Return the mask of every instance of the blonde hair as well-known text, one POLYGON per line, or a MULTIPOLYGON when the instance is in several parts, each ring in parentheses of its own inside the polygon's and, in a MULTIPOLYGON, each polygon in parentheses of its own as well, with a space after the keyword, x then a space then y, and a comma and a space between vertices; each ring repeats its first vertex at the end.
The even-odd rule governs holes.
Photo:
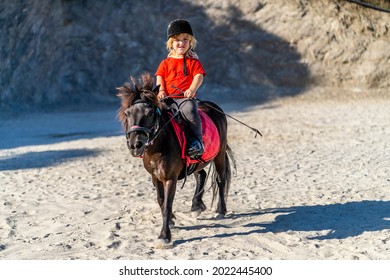
MULTIPOLYGON (((196 47, 198 42, 197 41, 195 37, 190 34, 186 33, 183 34, 186 34, 189 38, 189 45, 190 45, 189 49, 186 54, 187 57, 195 58, 198 59, 198 55, 197 54, 194 50, 196 47)), ((168 57, 173 56, 174 54, 173 44, 174 40, 178 37, 176 36, 181 34, 176 34, 178 35, 174 35, 169 38, 166 43, 166 48, 168 51, 168 57)))

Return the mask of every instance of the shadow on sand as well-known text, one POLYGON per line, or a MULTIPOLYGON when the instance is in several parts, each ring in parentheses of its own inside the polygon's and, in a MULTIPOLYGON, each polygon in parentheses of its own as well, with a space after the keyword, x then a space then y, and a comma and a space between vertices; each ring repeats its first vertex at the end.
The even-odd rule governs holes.
MULTIPOLYGON (((390 229, 390 201, 361 201, 357 202, 350 202, 343 204, 316 205, 310 206, 302 206, 261 210, 247 213, 233 214, 225 219, 239 220, 241 219, 254 218, 266 214, 273 214, 277 215, 274 221, 267 223, 251 223, 243 224, 238 231, 231 233, 220 234, 196 237, 185 240, 177 240, 175 244, 181 244, 198 240, 213 238, 224 238, 228 237, 267 233, 276 233, 292 231, 299 231, 308 232, 308 239, 316 240, 337 239, 343 239, 358 236, 365 232, 381 231, 390 229), (243 231, 241 227, 247 228, 249 231, 243 231), (320 233, 327 230, 327 234, 320 233)), ((189 227, 178 227, 179 229, 190 230, 194 230, 202 228, 228 228, 229 226, 217 223, 211 226, 207 225, 204 226, 200 225, 189 227)), ((234 225, 229 228, 234 228, 234 225)))
POLYGON ((82 139, 91 139, 99 137, 109 137, 121 135, 123 134, 119 121, 116 118, 117 108, 112 106, 108 106, 100 110, 80 112, 52 112, 24 114, 20 115, 9 115, 0 122, 0 157, 2 149, 11 149, 25 146, 48 145, 63 142, 67 142, 82 139))
POLYGON ((88 157, 97 156, 101 151, 94 149, 69 149, 67 150, 55 150, 39 152, 30 152, 3 159, 0 159, 0 171, 13 170, 25 169, 36 168, 42 168, 55 165, 60 164, 64 162, 82 157, 88 157))

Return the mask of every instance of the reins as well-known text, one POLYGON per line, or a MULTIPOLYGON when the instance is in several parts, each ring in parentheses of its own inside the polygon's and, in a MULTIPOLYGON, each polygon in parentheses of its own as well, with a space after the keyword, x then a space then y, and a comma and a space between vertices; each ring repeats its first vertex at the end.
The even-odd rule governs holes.
MULTIPOLYGON (((181 112, 179 111, 175 111, 175 112, 165 124, 160 128, 159 123, 159 118, 155 116, 155 120, 153 126, 149 128, 147 127, 143 127, 136 125, 132 126, 127 132, 126 130, 126 138, 129 139, 130 134, 134 132, 143 132, 147 134, 148 138, 147 142, 145 144, 146 147, 153 145, 154 141, 160 134, 165 128, 168 124, 170 124, 175 117, 181 112)), ((157 116, 161 116, 161 112, 159 108, 155 105, 157 108, 155 111, 157 116)), ((142 102, 138 102, 136 103, 140 103, 142 102)))
POLYGON ((168 121, 159 129, 158 130, 155 134, 151 139, 148 139, 148 140, 145 144, 146 147, 152 145, 154 141, 165 128, 169 123, 171 123, 174 118, 180 113, 180 111, 176 111, 168 121))
MULTIPOLYGON (((259 134, 262 138, 262 136, 261 132, 257 129, 248 125, 241 121, 224 112, 205 102, 196 97, 194 97, 194 99, 200 102, 220 113, 223 114, 228 117, 245 126, 251 129, 255 134, 255 139, 259 134)), ((171 94, 171 96, 183 96, 184 99, 184 91, 174 85, 171 85, 171 87, 181 92, 179 93, 181 94, 171 94)))

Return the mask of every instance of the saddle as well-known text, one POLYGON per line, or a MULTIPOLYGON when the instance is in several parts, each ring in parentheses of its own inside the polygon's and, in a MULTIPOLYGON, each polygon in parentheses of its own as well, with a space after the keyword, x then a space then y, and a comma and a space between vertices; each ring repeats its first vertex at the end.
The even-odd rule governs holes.
MULTIPOLYGON (((193 166, 202 162, 207 162, 213 159, 217 154, 219 150, 220 146, 220 139, 218 131, 216 126, 209 116, 205 112, 198 108, 198 112, 201 120, 202 126, 202 137, 204 145, 204 152, 201 156, 196 158, 192 158, 187 155, 187 142, 186 127, 187 125, 185 121, 181 119, 175 118, 171 122, 181 148, 181 157, 185 162, 187 167, 193 166)), ((173 116, 173 112, 168 112, 168 114, 171 118, 173 116)))

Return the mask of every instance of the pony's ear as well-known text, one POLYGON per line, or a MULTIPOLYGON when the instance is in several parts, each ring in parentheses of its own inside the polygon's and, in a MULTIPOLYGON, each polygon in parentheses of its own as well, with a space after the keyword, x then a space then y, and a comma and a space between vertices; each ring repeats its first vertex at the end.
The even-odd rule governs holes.
POLYGON ((158 95, 159 91, 160 85, 158 85, 151 91, 155 94, 158 95))

